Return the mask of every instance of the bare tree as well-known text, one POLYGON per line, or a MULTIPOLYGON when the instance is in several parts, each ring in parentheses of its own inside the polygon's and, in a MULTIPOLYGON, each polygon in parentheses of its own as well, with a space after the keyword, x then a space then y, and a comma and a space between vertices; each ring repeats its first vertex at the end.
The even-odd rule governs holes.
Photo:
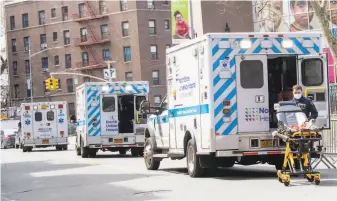
MULTIPOLYGON (((323 32, 328 42, 334 58, 335 62, 337 62, 337 40, 333 35, 330 25, 330 16, 332 12, 329 9, 329 5, 330 1, 332 2, 332 0, 315 0, 311 0, 312 4, 317 17, 320 22, 322 29, 323 32)), ((336 13, 337 11, 337 10, 335 11, 336 13)))

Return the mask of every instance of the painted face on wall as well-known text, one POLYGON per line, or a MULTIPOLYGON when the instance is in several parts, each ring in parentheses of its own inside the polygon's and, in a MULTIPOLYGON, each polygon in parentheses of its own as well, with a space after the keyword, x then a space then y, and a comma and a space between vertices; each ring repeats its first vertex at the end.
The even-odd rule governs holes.
POLYGON ((330 8, 329 6, 331 13, 331 20, 332 24, 336 25, 337 27, 337 1, 335 0, 330 0, 330 5, 329 3, 330 8))
POLYGON ((297 0, 292 0, 290 3, 290 8, 292 13, 295 20, 295 22, 294 23, 303 27, 308 28, 309 28, 309 23, 312 21, 314 14, 313 8, 310 1, 306 0, 296 1, 297 0))
POLYGON ((256 2, 255 10, 258 21, 259 21, 260 27, 264 29, 264 31, 271 32, 276 32, 281 23, 283 14, 283 3, 282 1, 274 0, 260 0, 256 2))

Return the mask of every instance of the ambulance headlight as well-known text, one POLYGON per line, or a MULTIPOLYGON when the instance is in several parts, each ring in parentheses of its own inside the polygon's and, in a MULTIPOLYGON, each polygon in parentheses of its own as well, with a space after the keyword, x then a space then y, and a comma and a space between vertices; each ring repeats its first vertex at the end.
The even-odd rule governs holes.
POLYGON ((102 91, 104 92, 108 92, 109 90, 109 86, 106 85, 102 87, 102 91))
POLYGON ((251 48, 252 44, 251 40, 244 40, 240 41, 240 48, 243 49, 247 49, 251 48))
POLYGON ((294 44, 292 40, 283 40, 282 43, 282 47, 285 48, 291 48, 295 45, 294 44))
POLYGON ((133 90, 132 86, 131 85, 127 85, 125 88, 125 90, 129 92, 133 90))

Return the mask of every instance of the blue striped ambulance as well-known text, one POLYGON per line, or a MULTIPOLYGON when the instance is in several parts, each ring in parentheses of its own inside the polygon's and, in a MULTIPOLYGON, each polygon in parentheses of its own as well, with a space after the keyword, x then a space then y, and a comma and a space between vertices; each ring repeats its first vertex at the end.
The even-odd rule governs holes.
POLYGON ((154 112, 149 112, 149 101, 142 104, 142 111, 151 113, 148 119, 148 127, 145 132, 146 139, 144 153, 146 168, 153 170, 158 169, 163 158, 182 159, 186 157, 189 175, 193 177, 200 176, 207 168, 230 167, 235 164, 252 165, 259 163, 266 163, 274 165, 278 168, 282 165, 283 158, 284 143, 280 141, 274 141, 271 134, 277 127, 277 121, 274 107, 275 103, 292 99, 292 87, 297 84, 303 87, 304 95, 313 100, 319 112, 318 125, 329 129, 328 94, 327 55, 322 50, 322 33, 310 32, 303 33, 211 33, 168 49, 166 54, 167 58, 167 95, 159 108, 155 108, 154 112))
POLYGON ((147 81, 135 81, 133 82, 88 82, 81 85, 76 89, 76 122, 77 126, 76 133, 76 153, 84 158, 89 157, 96 157, 98 150, 107 151, 117 151, 123 155, 130 150, 133 156, 138 156, 143 154, 144 140, 144 130, 147 126, 146 121, 146 116, 138 113, 140 104, 143 100, 147 100, 149 91, 149 85, 147 81))

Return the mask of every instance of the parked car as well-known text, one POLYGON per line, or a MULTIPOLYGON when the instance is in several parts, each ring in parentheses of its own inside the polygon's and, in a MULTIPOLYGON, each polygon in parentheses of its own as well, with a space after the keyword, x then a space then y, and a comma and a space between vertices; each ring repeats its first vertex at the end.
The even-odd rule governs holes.
POLYGON ((7 149, 9 147, 15 147, 15 138, 17 133, 17 129, 5 129, 1 131, 1 147, 5 149, 7 149))

